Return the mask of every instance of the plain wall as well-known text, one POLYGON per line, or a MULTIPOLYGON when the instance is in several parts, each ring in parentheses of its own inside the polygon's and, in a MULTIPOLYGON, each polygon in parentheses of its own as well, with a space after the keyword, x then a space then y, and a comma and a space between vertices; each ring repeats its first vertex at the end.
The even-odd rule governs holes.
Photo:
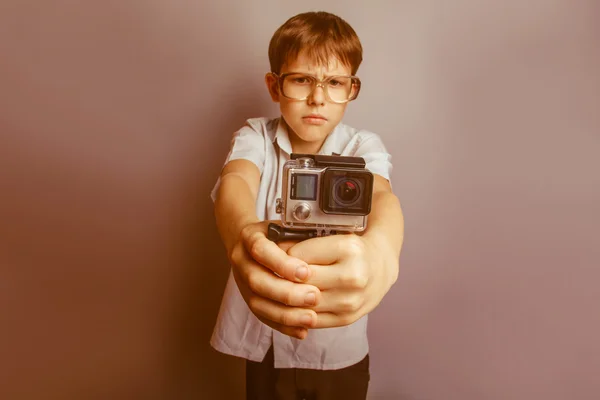
POLYGON ((593 1, 423 2, 273 1, 107 1, 99 2, 4 0, 0 5, 0 399, 243 399, 243 361, 215 353, 208 344, 228 272, 224 250, 217 236, 209 195, 227 153, 231 135, 247 118, 278 115, 262 81, 268 67, 267 44, 275 29, 293 14, 313 9, 337 13, 353 25, 365 46, 361 96, 349 108, 344 122, 379 133, 393 155, 393 188, 404 206, 406 234, 398 282, 369 320, 372 367, 370 398, 412 400, 599 399, 600 325, 599 301, 600 143, 600 3, 593 1))

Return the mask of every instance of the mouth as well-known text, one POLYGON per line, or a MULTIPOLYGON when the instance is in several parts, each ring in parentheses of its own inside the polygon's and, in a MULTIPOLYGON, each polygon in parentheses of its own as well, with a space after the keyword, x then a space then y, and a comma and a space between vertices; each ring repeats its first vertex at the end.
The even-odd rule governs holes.
POLYGON ((305 119, 314 120, 318 120, 327 121, 327 118, 319 114, 311 114, 303 117, 305 119))

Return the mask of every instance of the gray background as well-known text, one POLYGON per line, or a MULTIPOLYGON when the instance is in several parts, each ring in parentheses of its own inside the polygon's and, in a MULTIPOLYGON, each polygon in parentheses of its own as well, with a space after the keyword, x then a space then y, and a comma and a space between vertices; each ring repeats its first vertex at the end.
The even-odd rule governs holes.
POLYGON ((243 362, 213 352, 208 344, 227 275, 224 250, 217 238, 209 195, 227 152, 231 134, 249 117, 278 116, 262 80, 268 67, 267 46, 273 31, 290 16, 310 9, 338 13, 354 26, 365 47, 361 97, 349 107, 345 122, 381 134, 394 158, 393 186, 403 205, 407 227, 399 280, 370 320, 372 367, 370 398, 418 400, 530 400, 599 399, 600 358, 599 267, 600 167, 598 159, 600 118, 600 7, 597 1, 374 1, 370 3, 328 0, 297 2, 111 0, 100 2, 5 0, 0 3, 0 393, 2 399, 243 399, 243 362))

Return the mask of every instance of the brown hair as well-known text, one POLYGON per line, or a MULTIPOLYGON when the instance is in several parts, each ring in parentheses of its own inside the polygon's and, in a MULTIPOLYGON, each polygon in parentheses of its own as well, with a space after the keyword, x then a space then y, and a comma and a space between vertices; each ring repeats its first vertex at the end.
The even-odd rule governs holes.
POLYGON ((287 20, 274 34, 270 42, 268 50, 271 72, 278 74, 285 63, 296 58, 300 52, 306 51, 308 57, 321 64, 327 64, 333 56, 351 69, 352 76, 356 73, 362 61, 362 47, 359 39, 353 28, 343 19, 330 13, 321 11, 322 12, 308 12, 299 14, 287 20))

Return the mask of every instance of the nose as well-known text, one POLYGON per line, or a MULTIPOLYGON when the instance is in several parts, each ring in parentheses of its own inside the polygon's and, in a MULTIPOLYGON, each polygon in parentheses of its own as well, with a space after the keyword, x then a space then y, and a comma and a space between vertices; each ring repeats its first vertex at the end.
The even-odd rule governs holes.
POLYGON ((324 88, 322 84, 317 84, 308 99, 310 105, 324 105, 325 103, 325 97, 324 88))

